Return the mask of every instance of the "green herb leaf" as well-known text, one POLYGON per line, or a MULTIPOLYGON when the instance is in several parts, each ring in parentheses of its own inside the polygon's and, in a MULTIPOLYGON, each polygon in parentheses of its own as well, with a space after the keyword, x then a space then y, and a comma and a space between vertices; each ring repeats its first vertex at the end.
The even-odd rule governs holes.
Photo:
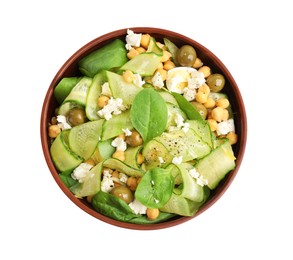
POLYGON ((173 191, 174 185, 174 178, 171 173, 170 169, 157 168, 153 168, 145 173, 138 185, 135 194, 136 199, 144 205, 149 208, 159 208, 165 205, 171 197, 173 191))
POLYGON ((180 94, 173 92, 170 93, 174 96, 174 97, 179 105, 180 109, 186 113, 187 117, 191 120, 204 121, 204 120, 198 111, 180 94))
POLYGON ((133 102, 131 109, 131 120, 134 127, 140 134, 145 142, 147 142, 155 137, 161 135, 166 128, 168 116, 168 112, 166 103, 159 93, 157 91, 148 88, 141 91, 137 94, 133 102))

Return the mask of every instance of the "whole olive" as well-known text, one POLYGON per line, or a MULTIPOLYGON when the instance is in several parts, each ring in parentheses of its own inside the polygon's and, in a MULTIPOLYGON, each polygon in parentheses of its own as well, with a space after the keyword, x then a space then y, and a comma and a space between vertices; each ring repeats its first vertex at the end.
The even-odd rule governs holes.
POLYGON ((197 57, 196 51, 195 50, 192 46, 188 45, 183 45, 177 52, 177 62, 182 66, 184 66, 191 67, 194 63, 197 57))
POLYGON ((224 88, 225 84, 225 79, 223 75, 218 73, 214 73, 216 74, 211 74, 207 79, 207 81, 206 81, 212 92, 219 92, 224 88))
POLYGON ((121 199, 127 203, 127 204, 131 203, 134 199, 134 196, 131 190, 127 187, 120 185, 122 186, 117 186, 113 188, 110 192, 113 195, 121 199))
POLYGON ((86 122, 87 120, 87 118, 84 110, 81 108, 75 107, 77 108, 73 108, 70 110, 69 111, 67 115, 67 119, 68 123, 72 126, 76 126, 86 122))
POLYGON ((135 147, 140 146, 143 142, 142 138, 138 132, 134 130, 133 130, 130 136, 126 136, 125 140, 127 144, 133 147, 135 147))
POLYGON ((206 107, 202 104, 198 102, 194 101, 190 102, 193 107, 199 112, 203 119, 205 119, 207 115, 207 111, 206 107))

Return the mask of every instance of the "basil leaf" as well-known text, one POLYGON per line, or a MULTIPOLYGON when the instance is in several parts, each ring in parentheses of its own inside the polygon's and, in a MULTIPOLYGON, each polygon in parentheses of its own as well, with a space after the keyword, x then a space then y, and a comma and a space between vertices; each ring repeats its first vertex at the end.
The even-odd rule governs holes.
POLYGON ((163 206, 167 203, 171 196, 173 191, 174 185, 174 178, 171 173, 170 169, 157 168, 153 168, 145 173, 138 185, 135 194, 135 198, 144 205, 149 208, 159 208, 163 206))
POLYGON ((168 116, 168 112, 166 103, 159 93, 152 89, 148 88, 139 92, 134 99, 130 112, 131 116, 131 121, 134 127, 140 134, 145 142, 147 142, 157 136, 161 135, 164 131, 166 129, 168 116))
POLYGON ((177 102, 181 110, 185 112, 187 116, 190 120, 204 121, 204 120, 198 111, 192 106, 190 102, 189 102, 180 94, 173 92, 170 93, 173 95, 177 102))

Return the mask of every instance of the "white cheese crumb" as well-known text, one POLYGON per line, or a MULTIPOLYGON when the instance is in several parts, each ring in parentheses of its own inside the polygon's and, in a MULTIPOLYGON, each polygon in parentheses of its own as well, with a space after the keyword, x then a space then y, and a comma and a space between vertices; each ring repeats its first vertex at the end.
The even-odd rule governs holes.
POLYGON ((203 176, 202 176, 197 172, 195 168, 191 168, 193 169, 189 170, 189 174, 195 179, 196 179, 198 185, 203 186, 208 184, 208 181, 203 178, 203 176))
POLYGON ((69 129, 73 128, 67 123, 66 117, 62 115, 58 115, 57 118, 58 126, 63 130, 69 129))
POLYGON ((128 205, 130 206, 130 207, 135 214, 146 214, 147 207, 142 204, 137 200, 136 199, 128 205))
POLYGON ((165 163, 164 159, 162 157, 158 157, 158 159, 160 163, 161 164, 165 163))
POLYGON ((109 120, 112 118, 112 114, 116 115, 121 114, 122 111, 126 110, 126 106, 123 105, 123 101, 121 98, 117 98, 115 99, 112 97, 111 97, 108 102, 106 106, 102 109, 98 111, 98 115, 101 117, 103 117, 107 120, 109 120))
POLYGON ((133 77, 134 75, 133 83, 138 86, 140 87, 145 84, 145 81, 142 80, 142 78, 140 74, 134 74, 133 77))
POLYGON ((104 170, 103 173, 103 178, 101 184, 101 190, 104 192, 110 192, 114 187, 114 182, 112 178, 112 176, 109 171, 110 170, 104 170))
POLYGON ((82 163, 77 167, 76 167, 71 175, 71 176, 74 180, 78 180, 81 183, 83 183, 85 179, 85 178, 89 173, 90 170, 93 166, 90 164, 86 163, 82 163))
POLYGON ((125 134, 125 136, 131 136, 132 132, 127 128, 126 129, 122 129, 122 130, 125 134))
POLYGON ((164 83, 160 73, 158 72, 160 71, 157 71, 152 78, 152 82, 154 86, 160 88, 164 87, 164 83))
POLYGON ((109 85, 108 81, 107 83, 106 81, 102 86, 102 90, 101 94, 106 96, 111 97, 112 95, 109 85))
POLYGON ((137 47, 141 46, 140 45, 140 43, 142 35, 141 33, 139 34, 134 33, 132 30, 128 29, 127 31, 126 40, 126 44, 125 46, 127 50, 131 50, 132 48, 132 46, 137 47))
POLYGON ((124 138, 118 137, 114 139, 111 144, 114 147, 116 147, 116 150, 123 151, 125 151, 127 149, 127 145, 125 141, 122 139, 124 138))
POLYGON ((182 163, 183 157, 184 156, 178 156, 180 157, 175 157, 172 159, 172 163, 175 164, 179 165, 180 164, 182 163))
POLYGON ((230 132, 235 132, 234 120, 232 119, 228 119, 228 120, 218 123, 217 128, 217 134, 220 135, 225 135, 229 133, 230 132))
POLYGON ((128 177, 125 173, 121 173, 120 171, 119 176, 119 180, 124 183, 126 183, 128 179, 128 177))

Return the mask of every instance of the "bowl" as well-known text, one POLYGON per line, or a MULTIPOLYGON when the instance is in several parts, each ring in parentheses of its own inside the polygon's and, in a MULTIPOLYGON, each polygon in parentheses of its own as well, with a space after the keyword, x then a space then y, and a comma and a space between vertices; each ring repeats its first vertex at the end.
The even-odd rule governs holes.
POLYGON ((99 220, 118 227, 139 230, 152 230, 172 227, 183 223, 195 218, 210 208, 215 203, 219 200, 232 183, 240 167, 244 155, 246 143, 247 131, 247 124, 245 108, 241 94, 237 85, 232 75, 223 63, 209 50, 198 42, 179 33, 164 29, 144 27, 136 27, 134 28, 120 29, 101 36, 93 40, 86 44, 74 53, 64 64, 59 70, 53 79, 49 87, 45 96, 41 113, 40 130, 42 147, 44 156, 49 169, 53 177, 60 188, 71 201, 82 210, 99 220), (54 165, 50 155, 50 139, 48 135, 48 126, 51 119, 58 104, 53 93, 54 89, 60 80, 64 77, 71 77, 81 75, 78 66, 78 62, 84 57, 95 50, 100 48, 115 39, 119 38, 124 40, 128 29, 130 29, 137 33, 147 33, 154 37, 161 42, 164 37, 166 37, 178 46, 186 44, 193 46, 197 50, 197 55, 203 61, 204 65, 208 65, 212 70, 223 74, 226 80, 226 84, 223 92, 227 94, 235 116, 235 126, 238 137, 238 142, 232 147, 236 158, 236 166, 234 170, 229 173, 211 193, 208 199, 197 212, 193 217, 179 216, 161 223, 153 224, 133 224, 119 221, 105 216, 94 210, 90 203, 85 199, 79 199, 63 184, 54 165))

